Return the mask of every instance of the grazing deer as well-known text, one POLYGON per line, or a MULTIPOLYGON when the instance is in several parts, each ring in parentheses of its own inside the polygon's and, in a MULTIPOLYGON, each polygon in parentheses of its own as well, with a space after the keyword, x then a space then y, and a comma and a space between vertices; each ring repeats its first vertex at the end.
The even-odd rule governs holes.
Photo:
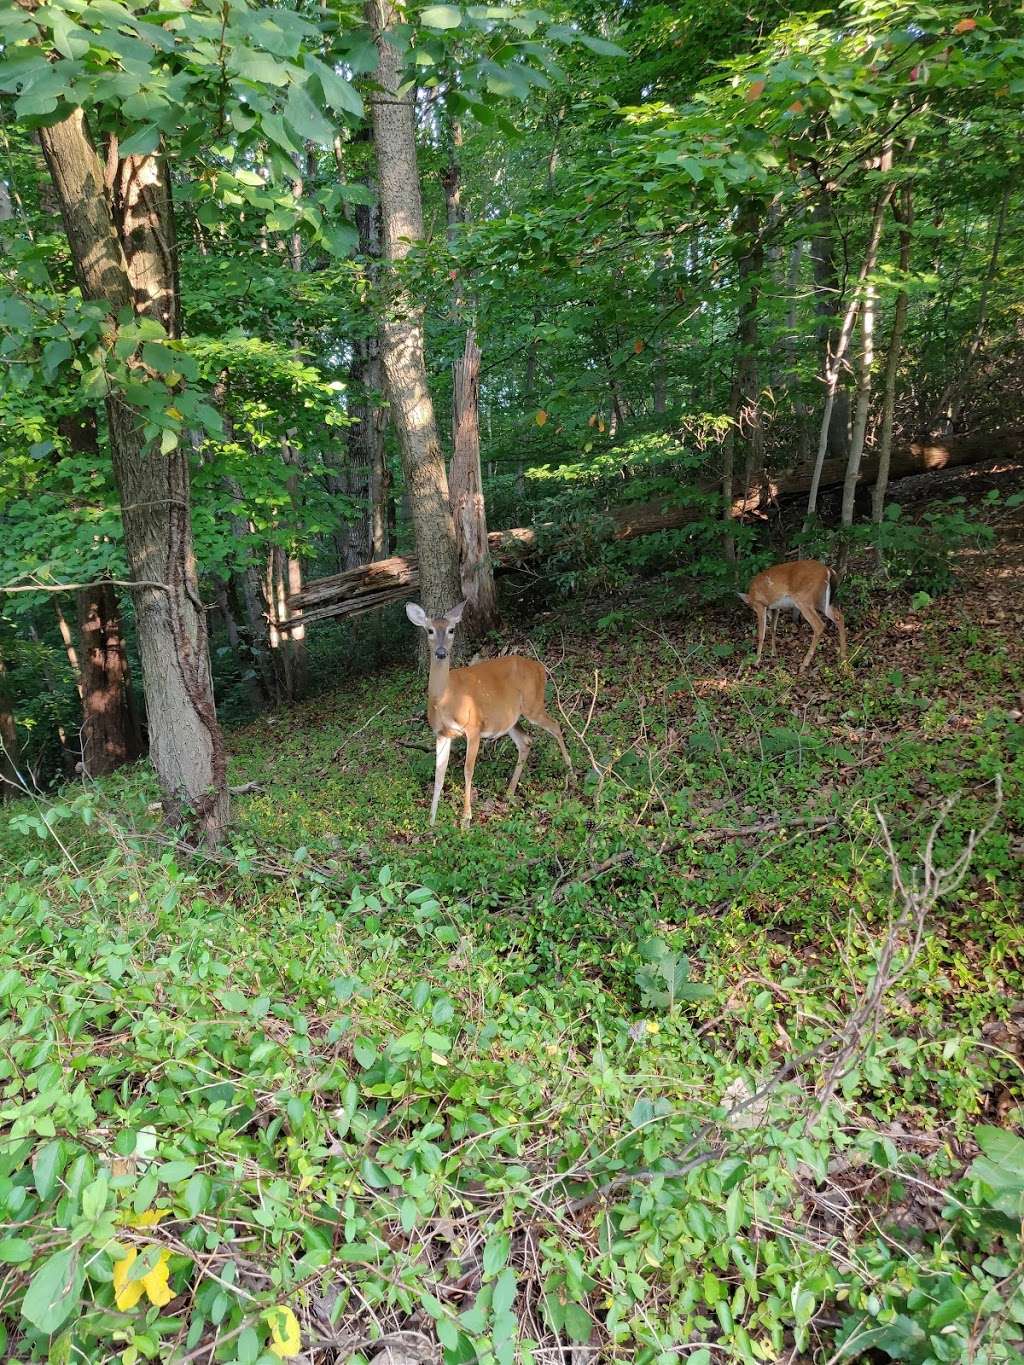
POLYGON ((801 674, 806 670, 825 631, 822 615, 834 623, 838 631, 840 657, 845 665, 847 658, 847 645, 844 618, 839 608, 831 603, 833 571, 824 564, 814 559, 781 564, 762 571, 751 580, 747 592, 737 594, 756 613, 758 634, 756 663, 760 664, 765 640, 767 612, 773 612, 771 653, 775 653, 775 633, 779 612, 796 609, 811 626, 813 638, 799 669, 801 674))
POLYGON ((546 671, 538 661, 515 655, 485 660, 467 667, 451 669, 449 656, 456 629, 467 603, 461 602, 441 618, 429 618, 420 605, 408 603, 405 610, 410 621, 427 632, 431 651, 428 690, 428 720, 436 740, 435 780, 429 823, 434 824, 448 764, 453 737, 464 736, 466 740, 465 787, 462 826, 467 828, 472 818, 472 779, 481 739, 508 735, 515 744, 519 755, 505 799, 512 799, 534 740, 518 724, 522 716, 554 737, 570 773, 573 767, 559 725, 545 710, 546 671))

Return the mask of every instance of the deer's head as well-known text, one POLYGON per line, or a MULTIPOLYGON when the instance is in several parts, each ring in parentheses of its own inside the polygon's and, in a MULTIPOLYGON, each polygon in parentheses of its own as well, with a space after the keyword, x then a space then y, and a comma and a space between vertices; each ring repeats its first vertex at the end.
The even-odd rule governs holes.
POLYGON ((429 617, 420 605, 413 603, 406 603, 406 613, 410 621, 427 632, 431 650, 435 659, 442 662, 447 659, 457 626, 461 620, 466 603, 464 599, 443 616, 438 618, 429 617))

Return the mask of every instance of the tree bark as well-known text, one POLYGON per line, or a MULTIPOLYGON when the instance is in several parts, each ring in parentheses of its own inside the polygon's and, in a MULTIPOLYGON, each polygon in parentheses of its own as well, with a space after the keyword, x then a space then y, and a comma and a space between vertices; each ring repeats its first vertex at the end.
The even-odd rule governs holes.
POLYGON ((899 267, 902 283, 896 301, 892 331, 887 354, 883 393, 883 404, 878 456, 878 470, 872 496, 872 519, 878 525, 883 519, 891 459, 897 377, 908 310, 908 294, 905 282, 910 268, 911 245, 913 222, 913 203, 911 186, 907 186, 902 191, 896 215, 900 225, 899 240, 899 267))
POLYGON ((480 462, 479 395, 480 352, 472 328, 467 331, 464 355, 453 363, 453 454, 449 481, 452 501, 452 511, 459 551, 462 593, 468 605, 465 619, 470 636, 483 634, 495 624, 497 613, 494 580, 490 557, 480 462))
POLYGON ((119 608, 114 588, 108 582, 77 593, 83 711, 82 746, 82 771, 85 776, 98 777, 138 758, 142 751, 142 743, 135 721, 130 692, 130 677, 119 608))
POLYGON ((459 563, 445 468, 427 376, 424 352, 423 312, 400 277, 402 263, 422 237, 422 207, 416 156, 412 94, 400 94, 401 62, 388 31, 398 23, 398 9, 393 0, 367 0, 366 13, 377 47, 376 93, 371 100, 381 205, 384 261, 390 269, 391 293, 381 330, 382 360, 386 388, 401 452, 422 579, 423 605, 429 614, 442 615, 460 599, 459 563))
MULTIPOLYGON (((201 835, 212 844, 221 837, 229 816, 225 751, 214 705, 205 617, 200 601, 192 540, 187 455, 180 445, 163 456, 143 437, 143 419, 121 392, 113 391, 107 402, 112 461, 121 504, 128 560, 133 578, 165 584, 167 590, 138 588, 135 601, 152 759, 161 787, 165 812, 172 824, 193 817, 201 835)), ((103 172, 81 108, 40 132, 40 140, 60 206, 78 282, 85 298, 103 303, 114 321, 125 308, 161 321, 172 337, 177 334, 178 314, 170 188, 166 164, 161 157, 128 158, 134 165, 116 173, 121 238, 106 194, 103 172)))

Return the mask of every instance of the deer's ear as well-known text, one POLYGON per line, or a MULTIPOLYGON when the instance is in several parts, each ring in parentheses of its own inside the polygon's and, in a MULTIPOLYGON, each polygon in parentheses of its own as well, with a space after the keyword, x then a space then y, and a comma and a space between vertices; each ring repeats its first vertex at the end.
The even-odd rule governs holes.
POLYGON ((468 601, 464 599, 451 609, 447 614, 447 619, 450 624, 455 625, 460 623, 464 610, 468 601))
POLYGON ((418 604, 410 602, 406 604, 405 608, 408 619, 415 625, 421 628, 427 629, 430 623, 422 607, 418 604))
POLYGON ((745 604, 749 605, 749 597, 747 593, 743 592, 737 592, 737 595, 745 604))

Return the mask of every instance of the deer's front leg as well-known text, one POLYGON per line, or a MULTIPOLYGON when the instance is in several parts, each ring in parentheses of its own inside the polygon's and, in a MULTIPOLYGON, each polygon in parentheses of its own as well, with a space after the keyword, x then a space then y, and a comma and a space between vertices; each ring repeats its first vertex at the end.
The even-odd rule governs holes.
POLYGON ((438 735, 436 741, 435 774, 433 797, 430 816, 430 825, 434 824, 448 764, 451 746, 451 738, 438 735))

